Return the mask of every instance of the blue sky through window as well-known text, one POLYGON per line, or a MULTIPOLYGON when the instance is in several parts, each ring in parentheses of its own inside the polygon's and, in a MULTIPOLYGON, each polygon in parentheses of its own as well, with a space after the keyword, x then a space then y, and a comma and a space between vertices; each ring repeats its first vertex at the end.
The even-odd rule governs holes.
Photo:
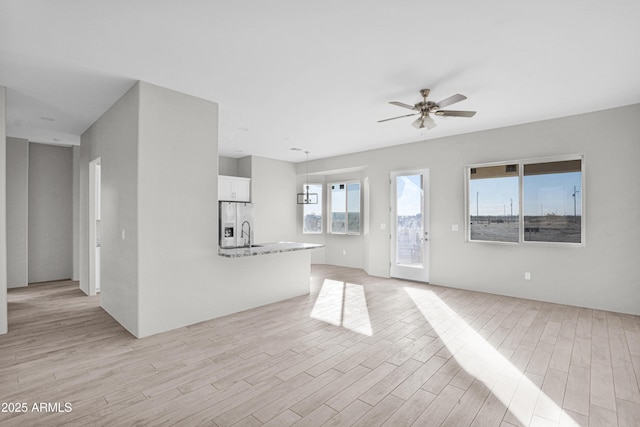
POLYGON ((575 194, 575 215, 581 216, 581 172, 565 172, 563 173, 532 175, 524 176, 524 212, 525 216, 549 215, 574 216, 574 192, 575 194))
POLYGON ((421 175, 408 175, 404 176, 399 176, 397 180, 397 216, 412 216, 416 215, 422 211, 422 194, 421 175))
MULTIPOLYGON (((574 215, 574 193, 576 194, 575 201, 575 214, 580 216, 582 203, 581 172, 566 172, 560 173, 532 175, 524 176, 524 212, 525 216, 552 215, 574 215)), ((490 216, 519 215, 518 196, 519 190, 518 177, 501 177, 497 178, 474 179, 470 180, 469 193, 469 206, 471 215, 490 216)))
POLYGON ((518 176, 513 177, 507 177, 476 179, 470 180, 469 202, 470 214, 474 216, 478 215, 483 216, 488 216, 519 215, 518 198, 519 191, 518 176))

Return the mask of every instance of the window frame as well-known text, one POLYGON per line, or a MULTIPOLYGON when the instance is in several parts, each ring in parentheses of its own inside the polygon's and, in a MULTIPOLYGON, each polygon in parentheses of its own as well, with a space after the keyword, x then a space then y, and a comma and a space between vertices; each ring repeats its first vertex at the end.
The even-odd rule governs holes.
POLYGON ((359 180, 346 180, 344 181, 339 181, 327 183, 327 230, 327 234, 340 235, 361 235, 363 223, 362 219, 363 217, 362 188, 362 182, 359 180), (345 191, 345 232, 333 231, 332 210, 332 189, 331 187, 336 185, 344 185, 345 191), (348 188, 350 184, 358 184, 359 215, 358 228, 358 232, 349 231, 348 216, 349 218, 349 205, 348 201, 349 197, 349 193, 348 188))
MULTIPOLYGON (((318 232, 305 231, 305 208, 307 204, 302 204, 302 234, 315 235, 319 235, 323 234, 325 229, 324 224, 325 216, 323 199, 324 183, 318 183, 311 182, 302 184, 303 189, 302 192, 306 191, 306 186, 309 185, 309 187, 314 186, 319 187, 320 193, 318 196, 318 204, 320 204, 320 231, 318 232)), ((310 193, 313 192, 310 187, 310 193)))
POLYGON ((465 183, 464 187, 465 231, 465 242, 472 243, 506 245, 545 245, 569 247, 584 247, 586 244, 586 196, 585 181, 586 171, 584 154, 571 154, 564 155, 484 163, 465 165, 464 172, 465 183), (570 242, 534 241, 525 240, 524 219, 524 176, 525 166, 534 164, 560 162, 573 160, 580 160, 581 164, 580 213, 581 211, 580 239, 580 243, 570 242), (512 242, 471 239, 471 234, 470 217, 471 213, 470 204, 470 191, 471 169, 476 168, 511 165, 516 163, 518 167, 518 242, 512 242))

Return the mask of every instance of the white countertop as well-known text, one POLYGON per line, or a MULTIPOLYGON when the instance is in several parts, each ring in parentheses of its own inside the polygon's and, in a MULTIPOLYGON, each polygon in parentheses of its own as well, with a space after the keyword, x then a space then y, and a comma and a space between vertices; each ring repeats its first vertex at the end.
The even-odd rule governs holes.
POLYGON ((295 251, 313 249, 323 247, 323 244, 302 243, 294 242, 274 242, 270 243, 258 243, 250 247, 232 248, 230 249, 218 248, 218 255, 231 258, 252 256, 295 251))

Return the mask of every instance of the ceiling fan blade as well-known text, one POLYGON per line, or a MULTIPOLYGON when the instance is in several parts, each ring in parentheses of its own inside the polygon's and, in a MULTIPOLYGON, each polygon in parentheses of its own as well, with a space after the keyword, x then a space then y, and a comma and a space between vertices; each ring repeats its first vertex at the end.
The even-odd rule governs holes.
POLYGON ((443 108, 466 99, 466 96, 460 94, 456 94, 454 95, 444 99, 437 103, 438 107, 439 108, 443 108))
POLYGON ((472 117, 477 113, 474 111, 467 111, 445 110, 439 110, 434 113, 435 115, 442 116, 463 117, 472 117))
POLYGON ((413 110, 416 110, 415 106, 400 102, 395 101, 391 101, 390 104, 405 108, 413 110))
POLYGON ((395 119, 407 117, 416 115, 421 113, 412 113, 414 114, 409 114, 395 117, 381 120, 378 121, 378 123, 385 122, 391 120, 395 120, 395 119))

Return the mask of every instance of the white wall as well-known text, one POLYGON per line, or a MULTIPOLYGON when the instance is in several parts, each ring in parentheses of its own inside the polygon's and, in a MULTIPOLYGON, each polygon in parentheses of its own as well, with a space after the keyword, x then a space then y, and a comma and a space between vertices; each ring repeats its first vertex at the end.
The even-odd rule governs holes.
POLYGON ((251 197, 255 207, 254 229, 255 242, 295 241, 297 236, 296 229, 296 192, 297 194, 295 164, 289 162, 251 156, 251 197))
MULTIPOLYGON (((640 189, 635 172, 640 154, 640 104, 628 107, 438 139, 308 162, 309 172, 356 167, 367 167, 370 187, 370 232, 363 265, 370 274, 386 277, 389 273, 389 173, 393 170, 430 168, 431 283, 440 285, 636 314, 640 314, 640 264, 636 261, 640 250, 640 189), (586 245, 581 248, 549 245, 507 245, 464 242, 464 167, 469 164, 570 154, 584 153, 586 185, 583 190, 586 203, 586 245), (524 271, 532 272, 532 281, 524 281, 524 271), (451 224, 460 224, 460 232, 451 232, 451 224), (387 230, 381 230, 380 224, 385 224, 387 230)), ((300 163, 298 173, 304 173, 306 166, 300 163)), ((455 126, 454 120, 446 122, 446 126, 455 126)))
POLYGON ((72 206, 72 153, 70 148, 43 144, 29 143, 28 194, 28 277, 29 283, 67 279, 71 279, 73 266, 72 255, 72 206))
POLYGON ((7 231, 7 288, 24 287, 28 285, 28 189, 29 155, 29 143, 27 139, 6 138, 6 147, 6 169, 7 231))
MULTIPOLYGON (((231 259, 218 256, 217 163, 217 104, 142 82, 140 86, 140 131, 138 184, 139 212, 139 329, 135 335, 141 337, 187 325, 308 292, 309 264, 309 251, 231 259)), ((282 211, 294 211, 295 191, 283 177, 289 177, 295 183, 295 174, 290 164, 253 158, 252 163, 258 166, 251 181, 278 185, 274 198, 280 202, 281 192, 288 191, 287 205, 277 207, 282 211), (281 179, 269 179, 268 174, 274 174, 281 179)), ((294 223, 285 224, 293 233, 294 223)), ((262 203, 262 198, 258 197, 256 204, 262 203)), ((103 172, 107 169, 103 158, 103 172)), ((284 219, 278 218, 278 227, 284 219)), ((252 189, 256 196, 260 190, 252 189)), ((285 238, 288 234, 276 234, 285 238)))
POLYGON ((29 150, 35 150, 36 156, 34 168, 31 172, 35 177, 34 194, 30 195, 39 200, 39 205, 31 214, 35 221, 34 228, 43 227, 58 234, 51 236, 48 231, 32 237, 32 243, 36 245, 30 255, 35 259, 39 257, 39 265, 31 273, 34 281, 52 280, 71 277, 77 280, 78 274, 73 272, 77 268, 78 216, 77 211, 78 193, 77 159, 80 147, 69 148, 29 143, 27 139, 7 138, 7 279, 9 288, 27 286, 29 282, 28 250, 29 184, 30 165, 29 150), (69 173, 68 169, 68 150, 72 150, 72 190, 68 189, 69 173), (71 251, 68 250, 69 235, 62 235, 68 231, 70 220, 72 225, 71 251), (71 208, 66 204, 70 195, 73 203, 71 208), (68 262, 69 258, 73 266, 69 275, 68 262))
POLYGON ((6 334, 8 329, 7 316, 7 264, 6 205, 6 88, 0 85, 0 334, 6 334))
POLYGON ((238 176, 240 177, 251 178, 252 168, 252 156, 246 156, 238 159, 238 176))
POLYGON ((217 104, 145 83, 140 81, 141 94, 140 99, 139 196, 139 229, 140 331, 138 336, 145 336, 179 324, 192 315, 196 318, 202 309, 196 301, 199 297, 194 288, 198 286, 194 281, 210 280, 215 274, 212 263, 217 247, 217 104), (203 268, 210 270, 211 277, 199 276, 203 268))
POLYGON ((138 261, 138 151, 139 87, 137 83, 119 100, 111 107, 81 136, 80 157, 80 197, 79 228, 80 246, 80 288, 88 295, 96 292, 89 287, 89 164, 95 158, 101 157, 101 219, 102 232, 101 251, 101 285, 100 302, 102 307, 121 324, 134 335, 138 335, 139 322, 138 261))
MULTIPOLYGON (((90 161, 100 156, 102 173, 102 247, 101 306, 135 336, 141 337, 169 330, 308 292, 309 251, 237 259, 224 258, 217 255, 217 182, 218 172, 217 149, 217 104, 142 82, 139 82, 82 135, 80 179, 80 264, 81 288, 88 293, 93 292, 89 287, 88 174, 90 161), (126 240, 121 237, 121 231, 126 229, 126 240)), ((252 161, 242 161, 244 173, 252 161)))
POLYGON ((219 156, 218 161, 218 165, 219 175, 234 176, 238 176, 238 159, 234 158, 219 156))

